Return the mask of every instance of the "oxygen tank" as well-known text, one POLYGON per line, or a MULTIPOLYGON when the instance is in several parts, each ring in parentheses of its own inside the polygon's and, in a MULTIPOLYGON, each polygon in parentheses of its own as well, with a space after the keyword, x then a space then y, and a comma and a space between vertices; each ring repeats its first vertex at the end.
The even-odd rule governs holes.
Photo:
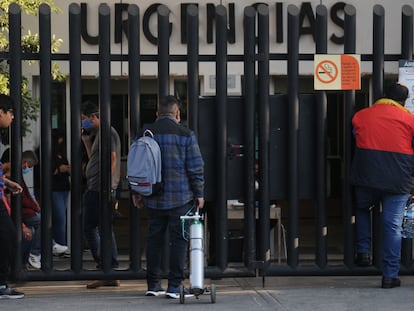
POLYGON ((190 274, 189 278, 190 284, 192 291, 196 296, 203 293, 204 287, 204 250, 203 239, 204 231, 202 222, 199 220, 198 213, 196 213, 195 217, 190 226, 190 274))

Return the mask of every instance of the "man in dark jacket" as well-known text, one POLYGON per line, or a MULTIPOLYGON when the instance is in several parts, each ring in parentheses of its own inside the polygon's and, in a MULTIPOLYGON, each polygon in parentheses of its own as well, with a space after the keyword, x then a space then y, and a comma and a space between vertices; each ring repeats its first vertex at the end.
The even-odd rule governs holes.
POLYGON ((371 207, 378 203, 382 204, 383 233, 382 288, 391 288, 400 286, 400 281, 398 277, 401 246, 401 228, 405 204, 414 188, 414 151, 413 147, 414 127, 414 116, 404 106, 409 94, 407 87, 395 82, 388 88, 384 98, 379 99, 371 107, 363 109, 356 113, 352 120, 356 142, 356 149, 352 167, 351 181, 354 186, 356 213, 356 229, 357 234, 356 247, 357 251, 356 264, 362 266, 370 265, 371 233, 370 213, 371 207))
MULTIPOLYGON (((160 146, 162 157, 162 173, 163 189, 161 193, 145 198, 145 203, 148 212, 149 224, 147 243, 147 283, 148 287, 147 296, 157 296, 164 293, 169 298, 179 298, 179 289, 184 277, 184 271, 187 242, 183 237, 182 226, 180 216, 185 215, 195 204, 200 208, 204 207, 204 164, 194 132, 180 125, 180 102, 172 95, 161 99, 158 106, 157 121, 148 128, 154 133, 154 138, 160 146), (162 254, 166 229, 168 229, 170 255, 167 293, 161 286, 160 278, 162 254)), ((185 288, 185 295, 189 296, 188 290, 185 288)))

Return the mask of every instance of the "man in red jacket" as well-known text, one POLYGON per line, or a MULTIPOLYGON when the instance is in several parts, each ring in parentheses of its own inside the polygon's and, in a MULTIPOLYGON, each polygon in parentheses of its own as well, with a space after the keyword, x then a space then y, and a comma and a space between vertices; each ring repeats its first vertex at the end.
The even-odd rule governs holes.
POLYGON ((370 211, 372 206, 382 203, 383 234, 382 288, 391 288, 400 286, 401 282, 398 277, 401 247, 401 231, 403 215, 406 202, 414 188, 414 151, 413 147, 414 129, 414 116, 404 106, 409 94, 407 87, 398 83, 393 83, 387 90, 384 98, 379 99, 371 106, 356 113, 352 120, 356 142, 356 148, 352 166, 351 181, 354 186, 356 213, 356 231, 357 235, 356 246, 357 253, 356 264, 362 266, 370 265, 371 231, 370 211))

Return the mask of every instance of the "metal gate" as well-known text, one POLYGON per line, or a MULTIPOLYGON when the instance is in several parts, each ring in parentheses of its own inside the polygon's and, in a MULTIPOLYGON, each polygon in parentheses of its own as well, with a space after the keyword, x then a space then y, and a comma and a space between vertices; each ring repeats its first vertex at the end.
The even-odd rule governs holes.
MULTIPOLYGON (((102 270, 86 270, 83 265, 82 243, 81 172, 80 146, 81 142, 80 116, 81 94, 81 66, 83 62, 99 61, 99 99, 102 141, 108 140, 111 121, 110 106, 111 61, 128 61, 130 137, 134 137, 140 128, 140 64, 150 61, 158 63, 158 95, 169 95, 169 62, 186 62, 188 71, 189 126, 197 133, 206 165, 206 192, 209 239, 209 249, 214 257, 206 269, 206 277, 270 275, 353 275, 380 274, 380 260, 376 260, 373 267, 361 269, 354 266, 353 232, 354 220, 348 172, 352 155, 351 120, 355 99, 355 91, 339 92, 343 117, 339 126, 343 135, 343 151, 340 207, 343 233, 340 243, 343 247, 339 260, 331 261, 328 244, 329 232, 326 176, 327 168, 327 94, 323 91, 316 91, 312 94, 299 94, 299 62, 312 61, 314 54, 299 54, 299 30, 300 10, 294 5, 288 5, 288 47, 285 54, 269 53, 269 8, 263 4, 244 8, 244 53, 240 55, 227 55, 227 8, 219 4, 215 9, 216 35, 216 55, 199 55, 198 8, 192 4, 187 7, 187 55, 169 54, 169 9, 163 5, 158 5, 158 55, 144 55, 140 53, 140 34, 139 7, 133 4, 128 6, 128 56, 110 54, 110 8, 105 3, 99 6, 99 54, 85 54, 81 53, 81 6, 74 3, 69 5, 70 50, 68 54, 50 53, 51 39, 50 8, 44 4, 39 9, 40 53, 23 53, 21 46, 21 13, 18 5, 12 4, 9 9, 10 27, 10 51, 0 53, 0 59, 9 61, 11 95, 16 102, 15 121, 12 126, 12 162, 21 163, 21 100, 22 60, 38 60, 40 68, 41 142, 42 264, 41 271, 22 271, 19 240, 14 274, 21 280, 125 279, 145 278, 145 271, 141 258, 142 238, 140 224, 141 210, 130 208, 130 235, 129 268, 124 270, 111 270, 111 212, 109 208, 102 208, 102 270), (51 115, 51 61, 69 61, 70 67, 70 110, 72 178, 71 201, 71 260, 68 269, 59 271, 54 268, 51 251, 51 115), (229 225, 227 200, 236 198, 244 202, 242 264, 229 266, 229 225), (286 229, 286 261, 279 263, 270 259, 270 206, 272 201, 283 202, 283 222, 286 229), (314 208, 312 223, 314 234, 311 261, 301 258, 300 207, 304 199, 311 202, 314 208), (288 94, 269 95, 269 64, 274 61, 283 61, 287 63, 288 94), (216 68, 216 95, 212 97, 200 97, 198 64, 210 61, 216 68), (227 64, 235 61, 244 63, 243 97, 230 97, 227 93, 227 64), (259 165, 259 191, 255 199, 255 162, 259 165)), ((361 61, 373 64, 373 99, 382 95, 384 62, 413 58, 413 9, 407 5, 402 8, 401 55, 384 55, 384 8, 376 4, 373 9, 374 23, 373 54, 361 54, 361 61)), ((343 3, 344 21, 344 54, 355 54, 356 44, 356 8, 343 3)), ((316 54, 327 54, 327 7, 319 5, 316 11, 316 54)), ((101 205, 110 201, 110 150, 103 146, 101 154, 101 205)), ((411 239, 403 242, 402 273, 413 273, 411 239)), ((373 242, 374 259, 380 258, 381 241, 377 233, 373 242)), ((11 177, 19 183, 22 179, 19 165, 14 165, 11 177)), ((21 209, 15 209, 13 216, 17 223, 21 222, 21 209)), ((373 231, 378 232, 381 225, 377 220, 373 231)), ((12 203, 20 206, 20 199, 16 198, 12 203)))

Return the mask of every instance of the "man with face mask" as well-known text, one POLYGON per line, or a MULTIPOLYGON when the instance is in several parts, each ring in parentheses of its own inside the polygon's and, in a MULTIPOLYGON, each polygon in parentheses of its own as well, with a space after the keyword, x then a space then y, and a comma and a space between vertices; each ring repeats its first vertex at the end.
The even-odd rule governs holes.
MULTIPOLYGON (((109 205, 100 206, 99 197, 101 181, 100 176, 100 136, 99 131, 100 127, 99 110, 98 106, 90 101, 88 101, 82 104, 82 140, 84 144, 88 159, 85 169, 86 185, 87 188, 83 196, 84 224, 84 232, 92 254, 98 268, 102 267, 100 245, 100 215, 101 209, 109 205)), ((111 150, 110 154, 111 170, 111 190, 114 195, 120 180, 120 168, 121 146, 120 138, 115 128, 111 127, 111 133, 110 144, 111 150)), ((94 289, 103 286, 120 286, 119 280, 97 280, 87 284, 87 289, 94 289)), ((112 267, 116 269, 119 265, 117 258, 118 250, 114 232, 112 230, 112 267)))

